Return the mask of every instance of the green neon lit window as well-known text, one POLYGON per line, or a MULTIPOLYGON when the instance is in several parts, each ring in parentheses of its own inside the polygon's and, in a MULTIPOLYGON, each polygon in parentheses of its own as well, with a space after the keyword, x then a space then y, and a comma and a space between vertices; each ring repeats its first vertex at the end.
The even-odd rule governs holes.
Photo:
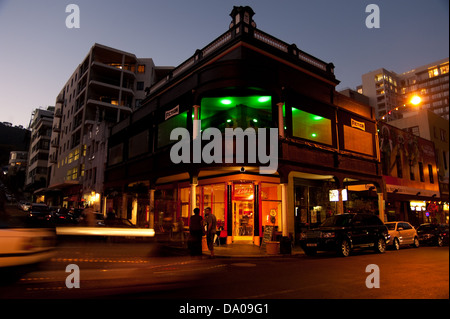
POLYGON ((170 139, 170 135, 173 129, 180 127, 186 128, 187 122, 187 118, 188 114, 186 110, 185 112, 179 114, 170 118, 163 122, 158 125, 158 148, 163 147, 176 142, 176 141, 170 139))
POLYGON ((293 136, 317 142, 325 144, 332 145, 332 141, 331 120, 311 113, 306 112, 302 110, 292 107, 293 135, 293 136))
POLYGON ((245 129, 249 127, 258 128, 267 128, 272 126, 272 101, 271 96, 261 95, 255 95, 251 96, 244 96, 240 97, 236 96, 210 97, 202 99, 200 112, 201 126, 201 130, 211 127, 219 128, 223 133, 225 128, 234 128, 238 127, 245 129))

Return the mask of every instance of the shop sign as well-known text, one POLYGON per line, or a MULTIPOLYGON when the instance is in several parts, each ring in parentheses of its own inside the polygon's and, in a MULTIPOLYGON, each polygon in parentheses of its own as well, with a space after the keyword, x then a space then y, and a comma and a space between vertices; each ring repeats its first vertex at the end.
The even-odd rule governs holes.
POLYGON ((174 116, 174 115, 178 115, 179 113, 179 105, 175 106, 177 107, 172 108, 172 109, 165 112, 165 120, 166 120, 174 116))
MULTIPOLYGON (((339 191, 338 189, 334 189, 329 191, 329 200, 333 202, 338 202, 339 200, 339 191)), ((347 201, 347 189, 342 189, 341 196, 342 194, 342 199, 343 201, 347 201)))
POLYGON ((253 195, 253 184, 250 184, 246 185, 235 185, 234 190, 234 198, 237 199, 251 199, 253 195))
POLYGON ((351 127, 353 127, 359 129, 363 131, 365 131, 365 124, 364 122, 360 122, 353 119, 351 119, 351 127))

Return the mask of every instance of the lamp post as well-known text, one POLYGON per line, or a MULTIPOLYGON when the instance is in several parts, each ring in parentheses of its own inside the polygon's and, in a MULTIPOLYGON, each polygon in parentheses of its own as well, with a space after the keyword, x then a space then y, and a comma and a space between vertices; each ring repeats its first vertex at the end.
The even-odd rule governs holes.
POLYGON ((409 101, 409 103, 406 103, 391 110, 390 110, 383 115, 377 122, 377 125, 380 120, 387 120, 389 114, 390 115, 391 115, 393 111, 398 111, 401 107, 405 107, 408 105, 418 106, 422 101, 421 97, 417 95, 414 95, 409 101))

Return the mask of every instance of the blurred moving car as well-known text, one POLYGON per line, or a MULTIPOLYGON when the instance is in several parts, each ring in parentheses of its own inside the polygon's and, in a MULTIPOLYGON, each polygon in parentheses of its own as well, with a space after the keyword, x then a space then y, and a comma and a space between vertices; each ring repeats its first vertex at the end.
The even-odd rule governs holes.
POLYGON ((394 222, 389 222, 385 223, 388 229, 390 236, 390 243, 389 247, 391 247, 397 251, 402 245, 411 245, 412 247, 419 248, 419 238, 416 229, 412 225, 407 222, 403 221, 396 221, 394 222))
POLYGON ((309 230, 301 235, 301 246, 307 255, 313 255, 318 251, 326 251, 335 250, 341 256, 345 257, 349 256, 352 249, 357 248, 373 248, 376 252, 381 253, 385 252, 386 245, 389 241, 390 236, 387 228, 381 220, 374 214, 340 214, 332 216, 326 219, 318 228, 309 230))
POLYGON ((56 238, 55 229, 51 228, 41 228, 27 227, 27 223, 23 219, 8 217, 0 220, 0 269, 26 265, 34 264, 48 260, 53 254, 56 244, 56 238))
POLYGON ((442 246, 449 243, 449 225, 447 224, 426 223, 420 225, 417 230, 418 236, 419 236, 419 240, 421 244, 434 245, 441 247, 442 246))
POLYGON ((110 227, 129 228, 137 228, 137 226, 133 224, 130 220, 123 218, 118 218, 110 219, 106 218, 108 219, 104 219, 102 227, 103 226, 110 227))

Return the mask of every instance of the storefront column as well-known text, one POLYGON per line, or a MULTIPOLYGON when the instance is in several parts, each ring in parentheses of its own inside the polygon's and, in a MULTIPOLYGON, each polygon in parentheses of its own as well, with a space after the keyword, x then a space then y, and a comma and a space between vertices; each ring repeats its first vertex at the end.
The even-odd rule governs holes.
POLYGON ((278 110, 278 126, 279 136, 283 137, 283 138, 285 137, 284 126, 283 109, 284 103, 282 102, 278 103, 277 102, 278 110))
POLYGON ((342 193, 343 189, 339 189, 338 192, 339 199, 338 203, 337 212, 339 214, 343 214, 344 212, 344 203, 342 193))
POLYGON ((377 193, 378 197, 378 202, 379 218, 384 222, 386 221, 385 216, 385 212, 384 197, 383 193, 377 193))
POLYGON ((150 189, 149 192, 149 227, 150 229, 154 229, 155 226, 154 221, 154 215, 155 217, 154 210, 155 204, 154 199, 155 189, 150 189))
POLYGON ((127 210, 128 200, 128 196, 126 192, 123 192, 122 195, 122 204, 120 214, 121 215, 115 217, 123 218, 127 218, 127 210))
POLYGON ((197 184, 191 184, 190 192, 190 196, 191 210, 189 213, 189 215, 190 217, 193 213, 193 209, 196 208, 196 190, 197 184))
POLYGON ((138 203, 138 199, 137 194, 135 194, 132 200, 132 208, 131 223, 135 225, 137 225, 137 217, 138 203))
POLYGON ((192 132, 193 139, 196 139, 198 135, 199 131, 200 133, 200 128, 198 127, 199 123, 198 121, 199 117, 198 115, 198 111, 200 107, 199 105, 195 105, 193 106, 194 110, 193 133, 192 132))
POLYGON ((280 184, 281 188, 281 195, 282 201, 281 206, 282 220, 282 236, 288 236, 287 215, 287 207, 288 203, 287 198, 287 184, 282 183, 280 184))

